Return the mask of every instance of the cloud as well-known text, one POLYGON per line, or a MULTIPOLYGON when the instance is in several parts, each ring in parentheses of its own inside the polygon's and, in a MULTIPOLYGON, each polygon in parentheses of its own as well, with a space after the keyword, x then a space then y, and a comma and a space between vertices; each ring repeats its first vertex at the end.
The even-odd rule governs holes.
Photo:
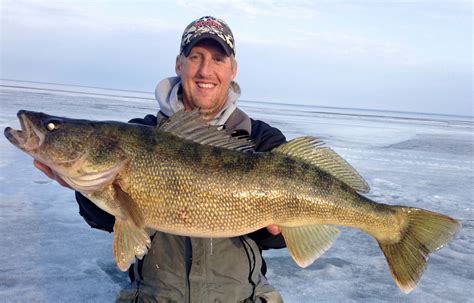
POLYGON ((378 39, 371 39, 365 36, 355 35, 352 33, 328 32, 314 32, 312 33, 306 33, 303 39, 311 44, 307 47, 332 54, 347 57, 359 56, 368 57, 375 57, 375 58, 394 63, 411 65, 415 64, 421 60, 416 54, 414 49, 386 40, 378 39))
POLYGON ((191 0, 177 0, 177 4, 182 8, 191 10, 206 15, 211 11, 215 14, 219 14, 214 17, 237 16, 241 16, 248 19, 253 19, 261 17, 275 17, 293 19, 316 17, 318 13, 313 1, 296 1, 294 2, 266 0, 255 1, 247 0, 236 0, 232 1, 222 0, 203 0, 199 1, 191 0))
POLYGON ((56 3, 46 2, 26 1, 18 0, 20 1, 5 0, 2 5, 2 14, 3 22, 8 23, 27 26, 35 28, 48 28, 53 25, 58 26, 58 24, 66 24, 72 20, 79 19, 83 16, 86 16, 86 12, 78 5, 62 3, 60 2, 56 3))
POLYGON ((130 12, 120 13, 109 12, 110 7, 121 9, 126 11, 129 5, 125 5, 121 8, 119 4, 111 6, 104 2, 92 2, 70 1, 66 2, 50 1, 26 1, 20 0, 16 1, 6 0, 2 2, 2 22, 7 25, 20 26, 35 29, 56 29, 60 28, 65 29, 75 28, 76 29, 102 32, 113 31, 135 31, 158 32, 182 29, 182 24, 159 18, 155 18, 143 16, 135 16, 130 12))
MULTIPOLYGON (((416 54, 416 50, 386 37, 370 37, 366 34, 354 31, 341 22, 341 15, 346 15, 348 20, 357 16, 366 14, 370 15, 370 6, 366 2, 356 1, 341 2, 323 1, 283 1, 265 0, 261 1, 239 0, 234 1, 216 0, 178 0, 177 4, 184 10, 190 10, 200 15, 212 13, 216 16, 228 21, 237 37, 237 45, 248 44, 266 49, 273 48, 280 48, 339 58, 375 58, 396 64, 412 65, 420 62, 421 58, 416 54)), ((382 5, 383 1, 374 0, 369 2, 382 5)), ((394 1, 392 5, 399 5, 394 1)))
MULTIPOLYGON (((2 0, 2 31, 10 31, 10 36, 21 37, 21 29, 28 29, 30 33, 43 28, 45 32, 85 32, 87 37, 91 33, 123 33, 128 32, 148 34, 162 32, 169 32, 179 36, 183 28, 193 19, 210 13, 227 21, 236 35, 237 47, 244 44, 266 49, 273 48, 282 48, 299 53, 309 53, 335 59, 375 59, 394 64, 413 65, 435 60, 433 56, 447 56, 436 52, 434 37, 420 41, 415 35, 425 38, 431 35, 439 35, 440 29, 435 27, 439 22, 425 19, 418 21, 425 14, 432 16, 439 14, 448 15, 473 9, 466 4, 472 1, 456 0, 447 0, 450 9, 443 9, 446 5, 436 1, 418 0, 385 1, 377 0, 337 2, 329 1, 285 1, 263 0, 258 1, 244 0, 178 0, 164 4, 155 2, 87 1, 74 0, 66 1, 48 1, 2 0), (381 32, 389 34, 380 35, 374 25, 385 22, 387 28, 381 32), (407 25, 419 26, 415 31, 407 25), (384 12, 389 18, 384 21, 384 12), (11 32, 20 27, 20 31, 11 32)), ((457 24, 451 16, 444 24, 457 24)))
POLYGON ((359 58, 376 59, 392 64, 415 65, 421 63, 424 59, 416 54, 416 50, 390 41, 377 39, 371 39, 365 36, 357 35, 350 33, 344 33, 333 31, 310 31, 294 30, 293 35, 288 35, 284 37, 276 35, 271 36, 248 33, 239 37, 239 43, 255 45, 253 47, 268 49, 288 49, 305 53, 312 54, 312 56, 324 56, 330 58, 344 58, 354 60, 359 58))

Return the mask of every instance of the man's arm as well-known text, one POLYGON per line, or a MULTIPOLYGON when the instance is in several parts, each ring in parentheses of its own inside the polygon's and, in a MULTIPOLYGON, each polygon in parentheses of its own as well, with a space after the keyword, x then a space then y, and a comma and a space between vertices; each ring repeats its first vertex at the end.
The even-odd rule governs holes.
POLYGON ((113 232, 113 228, 115 221, 115 217, 101 209, 95 204, 80 193, 76 191, 75 194, 76 200, 79 206, 79 213, 87 223, 93 228, 102 230, 110 232, 113 232))

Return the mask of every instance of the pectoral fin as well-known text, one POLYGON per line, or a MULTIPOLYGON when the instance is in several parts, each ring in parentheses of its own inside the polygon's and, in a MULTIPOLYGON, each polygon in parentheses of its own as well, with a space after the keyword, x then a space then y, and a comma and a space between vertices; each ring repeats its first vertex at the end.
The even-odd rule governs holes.
POLYGON ((289 252, 292 257, 299 266, 304 268, 310 265, 329 248, 331 247, 333 242, 339 233, 339 230, 335 227, 328 225, 308 225, 310 226, 290 227, 280 227, 283 236, 289 252))
POLYGON ((131 221, 118 218, 116 218, 114 228, 114 238, 113 251, 116 262, 120 270, 125 271, 135 262, 135 258, 141 259, 146 253, 151 243, 148 233, 142 228, 137 228, 131 221))
POLYGON ((144 224, 144 217, 139 207, 136 202, 132 199, 128 193, 124 191, 120 185, 115 181, 112 185, 115 192, 115 200, 122 210, 125 217, 133 222, 135 226, 139 228, 143 228, 144 224))
POLYGON ((129 194, 125 192, 119 184, 116 182, 112 185, 115 192, 115 199, 121 210, 122 210, 123 217, 116 217, 114 228, 114 245, 113 249, 116 262, 121 271, 126 271, 132 263, 133 264, 136 258, 141 259, 146 253, 151 243, 149 235, 145 227, 144 221, 144 217, 137 203, 131 198, 129 194))

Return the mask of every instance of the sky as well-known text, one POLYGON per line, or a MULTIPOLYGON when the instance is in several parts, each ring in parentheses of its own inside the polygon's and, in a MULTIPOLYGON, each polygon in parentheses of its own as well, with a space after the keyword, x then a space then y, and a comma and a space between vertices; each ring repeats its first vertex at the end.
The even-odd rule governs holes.
POLYGON ((238 65, 237 81, 241 87, 244 100, 337 107, 473 116, 473 2, 463 0, 417 0, 383 1, 379 0, 319 1, 250 1, 197 0, 153 1, 47 1, 0 0, 1 6, 0 78, 152 92, 159 79, 175 75, 174 66, 182 32, 191 21, 208 14, 225 20, 234 32, 238 65))

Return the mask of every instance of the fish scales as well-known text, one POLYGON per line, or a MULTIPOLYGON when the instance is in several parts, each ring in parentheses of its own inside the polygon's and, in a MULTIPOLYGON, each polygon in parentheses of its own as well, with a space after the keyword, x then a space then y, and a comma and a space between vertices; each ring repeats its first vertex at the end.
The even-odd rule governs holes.
MULTIPOLYGON (((256 208, 263 205, 265 197, 253 194, 257 186, 254 181, 258 178, 258 169, 254 169, 243 174, 236 171, 227 170, 228 166, 224 158, 220 164, 217 158, 208 157, 209 149, 201 149, 200 152, 202 156, 200 161, 195 161, 194 156, 177 157, 172 154, 170 158, 163 156, 163 153, 157 152, 154 161, 144 161, 152 164, 157 172, 158 180, 152 180, 156 190, 152 191, 155 196, 143 197, 138 197, 142 194, 139 182, 132 182, 131 195, 142 201, 147 213, 154 214, 149 218, 159 225, 168 225, 164 228, 184 228, 184 233, 189 233, 190 228, 196 231, 196 235, 207 236, 228 236, 231 229, 235 235, 253 229, 256 223, 266 216, 268 221, 271 217, 272 209, 256 208), (167 208, 161 208, 161 213, 155 215, 157 205, 156 201, 161 201, 167 208), (245 180, 250 182, 246 192, 242 192, 240 183, 245 180), (226 170, 226 174, 219 173, 219 169, 226 170), (247 200, 248 204, 240 203, 247 200), (155 201, 153 204, 148 201, 155 201)), ((131 174, 130 178, 137 178, 137 180, 146 180, 147 176, 139 174, 131 174)), ((218 158, 229 157, 225 151, 218 158)), ((254 162, 248 155, 247 160, 254 162)))
MULTIPOLYGON (((216 153, 217 147, 202 145, 172 137, 166 138, 167 145, 154 141, 155 148, 143 151, 136 147, 141 145, 141 136, 136 136, 137 142, 125 140, 122 149, 126 151, 130 160, 127 172, 127 181, 120 184, 140 206, 145 214, 147 226, 184 235, 206 237, 226 237, 244 234, 274 223, 284 226, 291 226, 305 224, 337 224, 361 228, 366 225, 367 216, 360 215, 375 210, 368 211, 369 206, 378 206, 373 203, 364 203, 357 193, 348 186, 317 168, 281 155, 268 153, 252 154, 223 149, 216 153), (347 202, 351 202, 351 207, 347 207, 347 202)), ((372 220, 377 219, 378 227, 385 224, 384 220, 390 220, 391 216, 384 216, 382 221, 378 216, 373 216, 372 220)), ((168 136, 160 132, 158 136, 168 136)), ((386 212, 390 210, 380 209, 386 212)))
POLYGON ((406 293, 415 288, 426 266, 429 254, 447 244, 459 229, 461 224, 448 216, 416 208, 377 203, 361 194, 369 191, 368 185, 348 163, 317 138, 309 137, 296 138, 268 153, 253 153, 251 143, 243 138, 235 138, 214 126, 207 125, 197 111, 189 113, 179 112, 158 128, 110 121, 101 122, 57 117, 35 112, 20 111, 18 115, 22 129, 5 128, 5 135, 10 142, 50 168, 74 189, 82 193, 97 205, 115 217, 113 251, 118 267, 124 271, 138 258, 144 257, 150 244, 149 229, 187 236, 206 237, 229 237, 243 235, 272 224, 279 226, 291 257, 302 267, 308 266, 330 247, 339 232, 335 226, 348 226, 358 228, 374 237, 382 250, 395 283, 406 293))

